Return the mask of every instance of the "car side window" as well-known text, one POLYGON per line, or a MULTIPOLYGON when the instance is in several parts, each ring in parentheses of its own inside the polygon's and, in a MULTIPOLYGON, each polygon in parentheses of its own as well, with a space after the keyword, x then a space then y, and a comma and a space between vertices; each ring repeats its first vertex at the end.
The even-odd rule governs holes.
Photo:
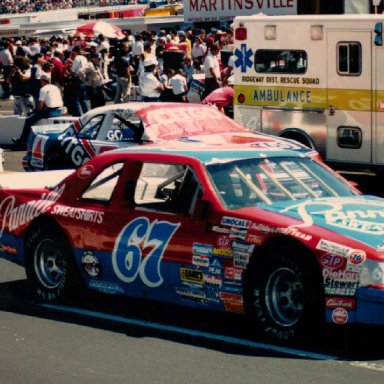
POLYGON ((113 117, 111 128, 109 129, 105 138, 106 141, 121 141, 125 142, 130 141, 139 141, 141 138, 144 130, 143 125, 141 119, 138 115, 132 113, 128 113, 116 112, 113 117))
POLYGON ((83 199, 87 199, 96 200, 102 202, 109 202, 116 185, 124 164, 123 162, 119 162, 111 165, 104 169, 91 183, 88 187, 83 193, 81 197, 83 199))
POLYGON ((196 176, 192 169, 188 165, 172 164, 144 163, 142 169, 140 176, 136 184, 134 195, 134 201, 137 208, 156 210, 167 212, 183 214, 190 214, 192 211, 196 202, 200 186, 196 176))
POLYGON ((89 139, 95 140, 102 125, 105 115, 96 115, 91 118, 84 126, 79 133, 79 137, 89 139))

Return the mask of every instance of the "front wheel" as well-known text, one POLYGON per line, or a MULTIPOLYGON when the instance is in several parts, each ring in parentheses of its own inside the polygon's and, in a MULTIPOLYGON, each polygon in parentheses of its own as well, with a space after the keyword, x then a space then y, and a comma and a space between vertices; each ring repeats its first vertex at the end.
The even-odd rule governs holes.
POLYGON ((31 294, 36 298, 46 301, 53 301, 63 297, 71 292, 78 281, 76 276, 73 253, 64 233, 57 229, 42 225, 33 229, 29 234, 26 240, 26 259, 25 266, 31 294))
POLYGON ((312 262, 310 253, 303 249, 281 245, 279 246, 271 246, 264 250, 263 255, 252 264, 246 274, 245 293, 245 311, 254 326, 255 325, 265 334, 276 341, 289 342, 300 340, 314 332, 318 332, 324 321, 325 308, 324 304, 322 282, 320 273, 312 262))

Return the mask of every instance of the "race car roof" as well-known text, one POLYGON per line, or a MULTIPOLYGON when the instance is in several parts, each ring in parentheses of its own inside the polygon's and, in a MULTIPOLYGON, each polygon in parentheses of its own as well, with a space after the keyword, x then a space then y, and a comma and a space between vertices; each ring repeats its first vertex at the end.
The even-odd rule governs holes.
POLYGON ((115 105, 114 104, 94 109, 83 116, 81 120, 85 122, 93 115, 104 113, 112 111, 118 114, 120 112, 125 114, 131 111, 142 119, 144 130, 142 140, 156 141, 157 140, 173 140, 182 137, 204 134, 215 134, 229 132, 250 132, 250 129, 244 127, 226 116, 214 107, 207 105, 188 103, 151 103, 135 102, 115 105))
POLYGON ((119 149, 107 152, 108 154, 117 153, 137 153, 163 155, 172 155, 192 157, 206 164, 219 161, 227 161, 233 159, 261 158, 276 157, 310 157, 291 149, 287 149, 279 147, 280 141, 269 138, 265 140, 260 139, 252 143, 240 144, 214 144, 194 141, 189 139, 172 141, 161 144, 153 144, 119 149))

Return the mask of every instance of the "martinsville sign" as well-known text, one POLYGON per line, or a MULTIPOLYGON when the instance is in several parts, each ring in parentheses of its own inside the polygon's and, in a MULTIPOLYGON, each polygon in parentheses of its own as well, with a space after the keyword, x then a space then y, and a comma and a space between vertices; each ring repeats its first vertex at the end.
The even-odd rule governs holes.
POLYGON ((185 22, 198 22, 230 20, 239 15, 250 15, 259 13, 263 13, 267 15, 278 15, 297 14, 297 0, 184 0, 184 18, 185 22))

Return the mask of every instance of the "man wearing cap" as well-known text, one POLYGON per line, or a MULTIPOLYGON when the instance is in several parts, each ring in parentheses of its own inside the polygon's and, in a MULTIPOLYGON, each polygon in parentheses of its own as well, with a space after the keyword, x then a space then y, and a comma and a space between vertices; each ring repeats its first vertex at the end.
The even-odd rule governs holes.
POLYGON ((144 72, 140 73, 139 82, 140 92, 142 97, 142 101, 147 102, 152 102, 150 101, 158 102, 160 98, 161 93, 164 89, 163 85, 157 77, 155 76, 154 71, 157 65, 157 60, 150 56, 145 59, 143 64, 144 66, 144 72))
POLYGON ((104 82, 103 75, 101 69, 101 53, 95 52, 90 55, 87 71, 89 79, 89 83, 90 89, 89 94, 91 106, 92 109, 98 107, 105 105, 105 95, 103 89, 104 82))
POLYGON ((51 84, 51 77, 46 73, 42 73, 40 77, 41 89, 40 88, 38 107, 36 111, 26 119, 20 139, 12 138, 12 140, 19 149, 26 149, 27 145, 27 141, 33 125, 41 119, 61 116, 62 112, 63 102, 60 90, 56 85, 51 84))

